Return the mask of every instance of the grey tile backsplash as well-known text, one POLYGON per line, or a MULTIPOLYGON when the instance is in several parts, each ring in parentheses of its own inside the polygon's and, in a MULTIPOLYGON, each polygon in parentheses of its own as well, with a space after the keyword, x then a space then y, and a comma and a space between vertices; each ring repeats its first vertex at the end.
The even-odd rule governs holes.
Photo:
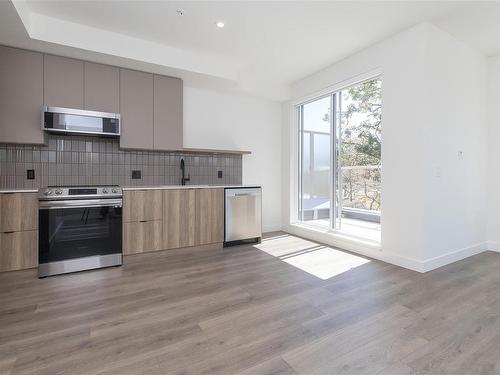
POLYGON ((185 158, 186 174, 190 175, 190 181, 186 183, 192 185, 207 184, 211 185, 226 184, 242 184, 242 155, 198 154, 172 152, 121 150, 118 139, 79 136, 47 135, 48 144, 44 146, 9 144, 0 144, 0 189, 23 188, 37 188, 49 186, 88 185, 111 185, 130 186, 153 185, 179 185, 181 180, 180 161, 181 157, 185 158), (132 170, 141 170, 142 179, 131 179, 132 170), (35 180, 27 180, 27 172, 30 168, 35 170, 35 180), (217 176, 217 171, 222 171, 222 179, 217 176))

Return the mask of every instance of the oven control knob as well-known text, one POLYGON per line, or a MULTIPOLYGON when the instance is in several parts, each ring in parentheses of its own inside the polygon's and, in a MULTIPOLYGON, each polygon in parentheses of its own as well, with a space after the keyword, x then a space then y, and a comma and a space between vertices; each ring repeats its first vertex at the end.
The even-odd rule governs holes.
POLYGON ((57 195, 61 195, 62 194, 62 190, 59 189, 55 191, 56 196, 57 195))
POLYGON ((52 191, 50 190, 45 190, 44 192, 44 196, 45 194, 47 196, 52 194, 52 191))
POLYGON ((107 194, 108 192, 108 190, 107 189, 103 189, 102 192, 103 194, 107 194))
POLYGON ((118 193, 118 191, 115 187, 114 189, 113 187, 112 192, 114 194, 118 193))

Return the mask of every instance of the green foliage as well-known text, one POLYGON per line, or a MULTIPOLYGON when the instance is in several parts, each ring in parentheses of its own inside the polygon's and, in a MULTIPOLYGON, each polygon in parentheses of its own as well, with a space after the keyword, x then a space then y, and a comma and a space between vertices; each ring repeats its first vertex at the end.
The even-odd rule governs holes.
MULTIPOLYGON (((381 166, 381 122, 382 118, 381 97, 381 80, 375 79, 353 86, 346 90, 342 91, 342 99, 343 103, 341 116, 342 124, 342 149, 340 162, 342 167, 365 166, 381 166)), ((342 168, 343 184, 343 206, 348 207, 379 211, 381 203, 380 198, 381 185, 380 170, 370 168, 360 169, 342 168)))
POLYGON ((381 161, 381 121, 382 117, 381 104, 381 80, 375 79, 353 86, 342 92, 342 100, 348 103, 347 108, 341 113, 343 137, 342 138, 342 159, 341 161, 343 166, 364 165, 380 165, 381 161))

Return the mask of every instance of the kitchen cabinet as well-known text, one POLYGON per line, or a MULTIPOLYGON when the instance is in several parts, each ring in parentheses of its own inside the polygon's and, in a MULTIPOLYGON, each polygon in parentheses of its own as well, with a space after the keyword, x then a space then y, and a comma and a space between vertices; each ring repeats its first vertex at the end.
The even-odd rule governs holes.
POLYGON ((0 193, 0 271, 8 271, 36 267, 38 264, 38 198, 37 193, 0 193))
POLYGON ((126 255, 145 252, 161 250, 163 247, 162 223, 163 213, 163 192, 160 190, 139 190, 137 191, 127 191, 123 192, 123 207, 122 211, 123 225, 123 253, 126 255))
POLYGON ((0 114, 0 142, 10 143, 43 144, 45 140, 41 124, 41 110, 43 106, 59 107, 116 113, 121 113, 121 131, 120 144, 122 148, 153 150, 183 150, 183 83, 181 79, 121 68, 69 58, 0 46, 0 114))
POLYGON ((150 221, 153 220, 162 220, 163 216, 162 209, 163 195, 162 190, 135 190, 133 191, 127 191, 123 192, 123 209, 122 216, 124 222, 150 221))
POLYGON ((163 246, 162 235, 162 220, 150 220, 152 221, 136 222, 127 222, 123 224, 123 254, 128 255, 147 252, 162 250, 163 246))
POLYGON ((38 229, 38 198, 37 193, 0 193, 0 232, 26 231, 38 229))
POLYGON ((43 105, 43 54, 4 46, 0 46, 0 142, 13 143, 44 144, 44 135, 41 129, 41 109, 43 105))
POLYGON ((48 106, 62 107, 67 108, 84 109, 84 61, 51 55, 44 55, 44 104, 48 106))
POLYGON ((33 268, 38 266, 38 230, 31 230, 29 231, 23 231, 0 233, 0 272, 33 268))
POLYGON ((196 232, 195 245, 199 245, 215 243, 222 243, 224 238, 224 189, 219 188, 196 189, 196 215, 195 230, 196 232))
POLYGON ((124 148, 141 149, 154 149, 153 134, 153 111, 153 93, 154 89, 153 84, 153 74, 125 69, 120 69, 120 95, 121 127, 120 147, 124 148))
POLYGON ((163 249, 169 249, 193 246, 195 245, 195 213, 196 194, 194 189, 182 189, 178 190, 163 190, 163 249))
POLYGON ((224 233, 224 188, 184 188, 182 189, 133 190, 123 192, 123 251, 125 255, 145 252, 215 244, 222 244, 224 233))
POLYGON ((84 106, 86 110, 116 113, 120 113, 120 102, 119 98, 120 90, 119 91, 120 83, 119 68, 101 64, 86 62, 84 62, 84 106))
POLYGON ((183 147, 183 82, 181 79, 156 75, 154 75, 154 122, 153 143, 154 149, 161 150, 181 150, 183 147))

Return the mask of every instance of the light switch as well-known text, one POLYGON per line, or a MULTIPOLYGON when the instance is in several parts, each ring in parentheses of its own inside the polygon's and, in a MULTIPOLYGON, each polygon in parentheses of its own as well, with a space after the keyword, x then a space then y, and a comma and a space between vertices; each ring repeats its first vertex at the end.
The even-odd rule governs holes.
POLYGON ((436 167, 435 172, 435 176, 436 178, 440 178, 441 176, 441 167, 436 167))

